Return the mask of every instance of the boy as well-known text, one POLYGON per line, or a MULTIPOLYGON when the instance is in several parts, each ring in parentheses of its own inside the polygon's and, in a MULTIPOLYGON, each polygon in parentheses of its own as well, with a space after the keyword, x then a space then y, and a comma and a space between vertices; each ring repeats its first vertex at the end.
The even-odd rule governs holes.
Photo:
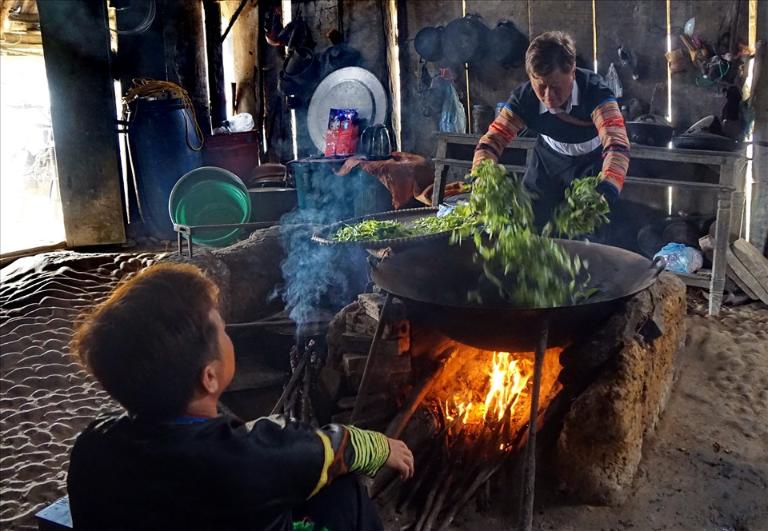
POLYGON ((295 520, 310 519, 317 528, 332 531, 382 529, 372 503, 365 495, 351 473, 359 472, 372 476, 385 465, 396 469, 405 480, 413 475, 413 456, 405 444, 378 433, 337 424, 318 429, 279 417, 264 418, 248 423, 216 413, 219 397, 233 378, 235 368, 234 349, 218 310, 216 286, 195 266, 180 264, 161 264, 147 269, 121 286, 76 330, 71 349, 111 396, 127 410, 125 414, 96 419, 78 438, 72 451, 67 486, 75 529, 153 529, 290 530, 295 520))

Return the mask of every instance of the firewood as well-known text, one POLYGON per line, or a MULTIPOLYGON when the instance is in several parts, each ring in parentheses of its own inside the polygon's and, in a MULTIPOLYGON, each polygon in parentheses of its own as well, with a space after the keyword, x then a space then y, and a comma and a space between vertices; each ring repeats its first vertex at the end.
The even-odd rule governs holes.
POLYGON ((734 251, 736 249, 735 244, 733 250, 727 249, 726 254, 728 266, 732 269, 735 274, 749 289, 756 297, 764 303, 768 305, 768 291, 760 282, 753 273, 757 272, 752 267, 745 264, 734 251))
POLYGON ((420 517, 413 531, 424 531, 424 527, 435 503, 438 491, 447 477, 448 477, 451 472, 447 467, 442 470, 437 478, 432 485, 428 494, 420 517))
POLYGON ((453 479, 454 475, 453 471, 450 471, 447 476, 442 485, 433 507, 430 512, 424 527, 423 527, 422 531, 431 531, 434 526, 436 520, 441 511, 447 495, 453 486, 453 479))
MULTIPOLYGON (((737 239, 732 246, 733 252, 738 258, 753 275, 755 279, 764 292, 768 293, 768 260, 751 244, 743 239, 737 239)), ((762 301, 768 304, 767 300, 762 301)))
POLYGON ((499 469, 505 461, 506 454, 500 459, 495 462, 485 464, 467 489, 463 493, 457 503, 453 503, 445 519, 438 529, 438 531, 444 531, 449 527, 455 517, 458 513, 474 495, 478 488, 490 479, 499 469))

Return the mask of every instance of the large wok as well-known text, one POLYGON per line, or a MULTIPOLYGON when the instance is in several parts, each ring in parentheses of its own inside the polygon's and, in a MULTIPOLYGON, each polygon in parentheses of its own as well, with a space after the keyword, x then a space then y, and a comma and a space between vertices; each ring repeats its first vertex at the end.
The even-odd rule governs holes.
POLYGON ((592 332, 623 304, 628 297, 652 285, 663 268, 663 263, 652 262, 644 257, 617 247, 578 241, 559 240, 560 244, 570 253, 588 261, 589 287, 598 289, 597 293, 581 304, 548 308, 518 307, 502 298, 495 289, 482 289, 482 267, 473 260, 474 246, 469 242, 454 246, 438 241, 398 251, 378 262, 372 262, 372 278, 382 289, 407 301, 409 305, 409 318, 414 322, 423 322, 459 342, 488 350, 531 351, 535 349, 544 322, 549 326, 548 346, 564 346, 592 332), (482 303, 469 302, 467 292, 479 289, 483 294, 482 303))

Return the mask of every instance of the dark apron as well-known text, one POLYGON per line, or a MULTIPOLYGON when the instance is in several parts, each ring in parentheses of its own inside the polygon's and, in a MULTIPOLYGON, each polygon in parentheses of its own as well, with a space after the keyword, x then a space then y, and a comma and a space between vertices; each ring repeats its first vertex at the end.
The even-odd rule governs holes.
POLYGON ((523 181, 526 188, 533 195, 533 207, 535 218, 535 225, 540 228, 551 219, 555 207, 561 203, 564 198, 564 191, 574 179, 586 176, 596 175, 602 168, 602 145, 587 154, 576 156, 563 155, 555 151, 546 144, 541 137, 538 137, 531 158, 524 175, 523 181))

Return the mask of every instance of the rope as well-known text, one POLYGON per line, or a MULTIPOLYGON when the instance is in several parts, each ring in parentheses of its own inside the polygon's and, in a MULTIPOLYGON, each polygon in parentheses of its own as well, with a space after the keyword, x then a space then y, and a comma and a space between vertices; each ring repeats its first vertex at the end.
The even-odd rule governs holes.
POLYGON ((200 151, 204 143, 204 137, 198 123, 195 110, 190 97, 185 89, 173 82, 141 78, 133 80, 133 87, 127 91, 122 100, 123 106, 123 112, 122 119, 127 122, 129 110, 129 104, 139 98, 145 97, 146 98, 152 97, 156 99, 181 99, 183 104, 185 115, 185 140, 189 148, 195 151, 200 151), (192 121, 198 141, 196 147, 190 143, 189 136, 188 120, 192 121))

